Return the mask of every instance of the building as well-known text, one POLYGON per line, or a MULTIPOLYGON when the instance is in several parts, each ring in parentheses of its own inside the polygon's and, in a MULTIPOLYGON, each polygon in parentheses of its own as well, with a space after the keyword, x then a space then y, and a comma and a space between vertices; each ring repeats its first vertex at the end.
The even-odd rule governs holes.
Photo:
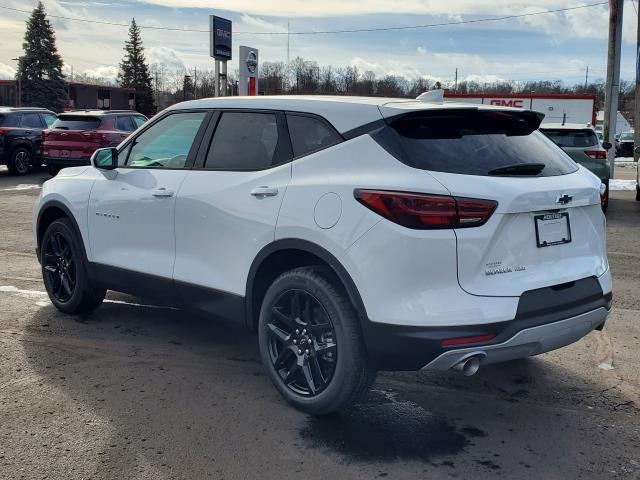
MULTIPOLYGON (((101 85, 73 82, 69 82, 68 86, 65 110, 80 109, 122 110, 135 109, 135 89, 101 85)), ((18 86, 16 80, 0 80, 0 106, 18 106, 18 97, 17 92, 18 86)))
POLYGON ((445 101, 475 103, 528 109, 539 112, 545 115, 542 123, 580 123, 585 124, 589 123, 595 126, 596 122, 596 96, 589 94, 545 94, 541 93, 491 94, 479 93, 467 94, 455 93, 446 91, 444 96, 445 101))

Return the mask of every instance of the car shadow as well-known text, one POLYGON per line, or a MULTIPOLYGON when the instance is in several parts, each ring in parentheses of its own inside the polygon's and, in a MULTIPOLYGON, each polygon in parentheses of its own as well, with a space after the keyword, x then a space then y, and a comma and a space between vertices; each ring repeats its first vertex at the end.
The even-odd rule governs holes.
POLYGON ((91 314, 75 317, 65 316, 49 305, 36 310, 27 327, 33 338, 23 341, 25 355, 40 378, 74 404, 69 407, 108 424, 106 429, 93 431, 81 413, 49 428, 78 429, 83 442, 90 444, 97 463, 110 466, 110 478, 134 478, 143 470, 162 476, 188 478, 232 477, 236 478, 275 477, 297 477, 301 458, 312 457, 330 471, 331 466, 386 465, 390 468, 408 468, 403 462, 448 470, 463 464, 490 472, 508 466, 500 462, 520 462, 523 470, 533 456, 571 451, 582 432, 572 427, 570 415, 547 411, 556 399, 569 395, 576 402, 561 401, 563 406, 578 407, 591 404, 586 393, 598 391, 598 381, 536 359, 495 366, 471 378, 450 374, 383 373, 369 395, 349 411, 323 417, 306 416, 287 406, 273 388, 261 365, 256 337, 242 325, 200 317, 181 311, 155 306, 129 296, 109 294, 109 301, 91 314), (532 433, 543 427, 544 416, 563 424, 548 429, 541 444, 532 433), (550 451, 533 451, 547 444, 550 451), (542 397, 546 406, 535 405, 542 397))

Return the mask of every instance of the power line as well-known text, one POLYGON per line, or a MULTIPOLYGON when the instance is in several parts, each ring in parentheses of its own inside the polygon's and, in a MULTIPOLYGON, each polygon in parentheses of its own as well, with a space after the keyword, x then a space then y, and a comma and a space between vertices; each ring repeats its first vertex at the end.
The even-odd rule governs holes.
MULTIPOLYGON (((420 29, 498 21, 509 20, 554 13, 564 12, 600 6, 609 4, 607 2, 597 2, 578 6, 518 14, 448 22, 392 27, 377 27, 356 29, 300 31, 296 32, 289 31, 269 32, 233 32, 234 35, 308 35, 329 34, 358 33, 388 31, 397 31, 415 29, 420 29)), ((81 18, 47 14, 51 18, 114 26, 129 27, 129 24, 86 19, 81 18)), ((209 33, 209 30, 197 29, 189 29, 173 27, 162 27, 138 25, 141 29, 188 32, 209 33)), ((30 10, 19 9, 6 6, 0 5, 1 9, 31 14, 30 10)))

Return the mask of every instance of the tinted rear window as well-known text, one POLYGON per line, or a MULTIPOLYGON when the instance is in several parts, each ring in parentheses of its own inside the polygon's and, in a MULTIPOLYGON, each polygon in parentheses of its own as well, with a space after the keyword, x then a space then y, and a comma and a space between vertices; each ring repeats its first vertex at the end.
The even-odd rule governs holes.
POLYGON ((596 133, 592 130, 588 129, 571 130, 565 129, 540 129, 546 135, 556 144, 561 147, 578 147, 576 148, 595 146, 599 143, 596 133))
POLYGON ((60 115, 51 128, 55 129, 74 130, 85 130, 98 128, 101 122, 100 118, 96 117, 65 115, 60 115))
POLYGON ((541 119, 534 112, 514 112, 484 111, 460 109, 408 114, 391 120, 389 126, 372 135, 380 145, 405 164, 425 170, 471 175, 488 175, 491 170, 502 167, 520 164, 538 163, 545 164, 544 169, 536 176, 550 176, 567 174, 576 171, 578 167, 564 152, 537 130, 541 119))

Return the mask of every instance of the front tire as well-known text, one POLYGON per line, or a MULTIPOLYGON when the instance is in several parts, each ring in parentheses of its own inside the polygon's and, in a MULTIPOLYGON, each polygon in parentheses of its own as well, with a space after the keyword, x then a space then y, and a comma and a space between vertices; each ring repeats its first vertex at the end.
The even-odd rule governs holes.
POLYGON ((317 267, 300 267, 280 275, 268 289, 263 301, 259 319, 259 341, 262 360, 275 386, 285 399, 296 408, 307 413, 321 415, 343 410, 355 403, 369 388, 375 377, 375 371, 369 366, 356 312, 341 284, 328 269, 317 267))
POLYGON ((22 147, 16 147, 11 153, 9 161, 7 165, 10 174, 15 175, 24 175, 28 173, 31 167, 32 161, 32 157, 31 153, 28 148, 22 147))
POLYGON ((46 290, 51 301, 56 308, 64 313, 75 314, 91 311, 98 307, 102 302, 106 293, 106 289, 98 287, 91 282, 87 274, 86 262, 81 243, 72 225, 68 219, 57 219, 49 225, 43 237, 41 252, 41 262, 42 274, 46 290))

